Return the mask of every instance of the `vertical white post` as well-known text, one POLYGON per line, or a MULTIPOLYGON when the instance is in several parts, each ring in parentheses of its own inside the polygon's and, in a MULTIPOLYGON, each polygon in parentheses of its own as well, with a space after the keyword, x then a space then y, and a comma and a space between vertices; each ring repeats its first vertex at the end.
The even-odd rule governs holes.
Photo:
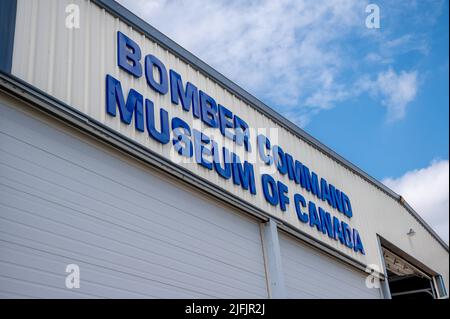
POLYGON ((379 236, 377 234, 377 238, 378 248, 381 258, 382 268, 384 270, 385 276, 385 280, 383 280, 380 282, 381 286, 380 288, 381 288, 382 297, 385 299, 392 299, 388 282, 388 276, 384 258, 383 251, 380 240, 379 236))
POLYGON ((286 294, 284 278, 282 267, 280 248, 277 224, 273 219, 269 219, 269 221, 262 225, 262 237, 264 253, 265 257, 266 269, 268 280, 269 297, 275 299, 281 299, 286 298, 286 294))

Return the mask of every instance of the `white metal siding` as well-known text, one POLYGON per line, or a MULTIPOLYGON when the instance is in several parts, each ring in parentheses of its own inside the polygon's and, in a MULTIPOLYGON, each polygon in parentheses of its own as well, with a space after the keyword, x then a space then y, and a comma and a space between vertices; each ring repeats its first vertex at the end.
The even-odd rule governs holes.
POLYGON ((307 298, 312 299, 321 298, 350 299, 381 298, 380 289, 372 289, 366 288, 365 281, 368 275, 351 268, 324 254, 303 244, 299 241, 286 234, 280 234, 279 240, 282 259, 282 266, 286 288, 286 293, 288 298, 307 298))
POLYGON ((149 169, 118 155, 92 142, 85 141, 45 122, 35 119, 19 110, 8 107, 2 102, 0 108, 0 293, 1 297, 54 297, 63 298, 82 297, 149 298, 153 297, 176 298, 194 298, 237 297, 252 298, 267 297, 267 291, 259 226, 257 222, 154 174, 149 169), (79 264, 81 272, 81 289, 65 289, 65 266, 72 263, 79 264))

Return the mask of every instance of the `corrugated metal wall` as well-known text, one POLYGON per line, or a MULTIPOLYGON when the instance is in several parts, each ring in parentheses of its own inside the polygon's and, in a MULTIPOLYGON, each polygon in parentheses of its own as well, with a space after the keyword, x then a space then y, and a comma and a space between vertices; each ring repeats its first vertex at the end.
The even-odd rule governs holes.
MULTIPOLYGON (((168 69, 173 69, 182 75, 184 81, 190 81, 244 119, 253 128, 269 128, 279 126, 274 122, 245 103, 200 72, 143 35, 91 2, 82 0, 49 0, 31 1, 19 0, 12 73, 88 115, 173 161, 179 161, 170 145, 163 146, 150 139, 146 133, 139 133, 131 126, 121 123, 119 117, 111 118, 105 113, 105 76, 109 73, 121 81, 124 92, 134 88, 155 102, 156 110, 163 105, 169 112, 169 117, 179 116, 192 126, 203 129, 220 144, 225 144, 218 130, 211 132, 204 129, 198 120, 193 120, 191 114, 183 112, 180 107, 171 104, 169 95, 159 96, 147 86, 145 78, 137 79, 118 69, 116 61, 116 32, 120 30, 139 44, 144 54, 152 53, 162 60, 168 69), (64 10, 68 3, 76 3, 80 6, 81 29, 67 29, 64 25, 66 14, 64 10)), ((441 261, 448 259, 448 253, 401 205, 378 189, 332 159, 284 129, 278 129, 278 139, 271 137, 273 145, 279 143, 284 149, 348 195, 352 201, 354 216, 348 223, 358 229, 365 245, 366 256, 357 253, 298 221, 292 204, 286 214, 271 206, 264 200, 260 186, 260 169, 264 168, 260 163, 255 166, 258 196, 254 196, 229 182, 223 182, 218 175, 195 164, 181 164, 190 171, 213 182, 218 186, 253 204, 268 213, 281 218, 300 230, 355 259, 363 263, 381 265, 381 256, 378 250, 377 233, 444 276, 448 284, 448 264, 441 261), (416 235, 412 238, 405 235, 409 228, 414 228, 416 235)), ((290 187, 290 194, 302 190, 285 176, 275 175, 290 187)), ((248 156, 241 146, 235 151, 243 158, 248 156)), ((328 210, 334 215, 342 218, 342 214, 327 206, 328 210)), ((308 193, 304 194, 307 200, 318 201, 308 193)), ((254 133, 252 143, 256 143, 254 133)), ((252 152, 253 157, 258 153, 252 152)))

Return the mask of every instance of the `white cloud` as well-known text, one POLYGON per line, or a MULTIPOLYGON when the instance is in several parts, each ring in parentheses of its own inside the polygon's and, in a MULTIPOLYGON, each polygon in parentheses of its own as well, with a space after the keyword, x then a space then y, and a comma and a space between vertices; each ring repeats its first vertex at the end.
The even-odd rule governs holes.
MULTIPOLYGON (((424 54, 428 51, 425 35, 393 33, 392 25, 389 32, 375 32, 365 27, 366 12, 365 8, 369 1, 342 0, 326 1, 296 0, 258 1, 218 0, 214 1, 196 0, 117 0, 125 6, 247 90, 302 126, 309 122, 312 116, 325 109, 333 108, 337 103, 351 99, 368 90, 372 92, 371 96, 387 106, 388 120, 393 121, 403 118, 409 103, 414 100, 417 92, 417 71, 395 73, 391 68, 385 71, 386 65, 394 65, 396 55, 417 51, 424 54), (359 79, 367 79, 369 72, 378 72, 378 77, 361 86, 359 79), (368 65, 371 69, 365 70, 368 65)), ((408 5, 385 5, 383 9, 400 16, 408 5)))
POLYGON ((391 68, 387 72, 381 73, 378 76, 376 83, 380 92, 384 97, 383 103, 388 107, 388 119, 392 121, 400 119, 404 117, 407 105, 415 99, 418 84, 417 81, 417 71, 407 72, 403 71, 399 74, 395 73, 391 68))
POLYGON ((358 93, 366 91, 373 96, 377 97, 381 97, 382 104, 387 107, 387 118, 388 122, 393 122, 401 119, 405 117, 407 106, 415 99, 418 88, 418 71, 402 71, 398 73, 391 68, 387 69, 389 70, 378 73, 375 79, 371 79, 366 76, 361 78, 355 87, 358 93))
POLYGON ((343 51, 346 47, 342 45, 348 35, 357 32, 364 32, 365 10, 365 1, 344 0, 326 1, 285 0, 275 1, 236 1, 224 0, 210 1, 198 0, 180 1, 141 1, 118 0, 124 5, 221 72, 236 82, 286 115, 298 112, 302 123, 306 123, 310 115, 316 113, 316 109, 327 109, 348 96, 347 87, 336 79, 353 63, 343 51))
POLYGON ((427 40, 427 35, 414 33, 414 34, 407 33, 393 38, 378 36, 373 40, 378 43, 377 50, 366 53, 364 59, 369 65, 378 66, 395 64, 397 58, 400 56, 413 53, 418 53, 426 57, 430 52, 431 48, 427 40))
POLYGON ((428 54, 430 50, 429 45, 424 35, 415 33, 416 34, 404 34, 397 38, 392 39, 385 42, 381 48, 381 53, 386 56, 390 56, 417 51, 424 55, 428 54))
POLYGON ((441 160, 439 161, 433 161, 428 167, 407 172, 403 176, 396 178, 386 178, 383 183, 405 198, 408 203, 418 212, 441 237, 444 241, 449 242, 449 160, 441 160))

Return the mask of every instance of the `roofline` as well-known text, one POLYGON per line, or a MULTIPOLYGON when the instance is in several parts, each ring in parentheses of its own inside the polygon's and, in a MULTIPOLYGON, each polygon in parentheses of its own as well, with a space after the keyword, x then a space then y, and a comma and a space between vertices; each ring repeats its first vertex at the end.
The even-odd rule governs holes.
POLYGON ((113 15, 123 20, 189 64, 217 82, 246 102, 255 109, 268 117, 307 143, 358 175, 396 200, 448 251, 449 247, 442 239, 404 199, 404 198, 338 154, 279 113, 268 106, 219 72, 172 40, 126 8, 114 0, 91 0, 95 3, 106 10, 113 15))

